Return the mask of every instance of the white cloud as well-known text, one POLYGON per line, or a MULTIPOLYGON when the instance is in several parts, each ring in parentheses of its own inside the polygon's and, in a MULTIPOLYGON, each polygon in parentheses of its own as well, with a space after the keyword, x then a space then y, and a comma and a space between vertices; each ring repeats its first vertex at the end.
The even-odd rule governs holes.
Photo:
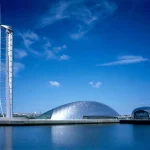
POLYGON ((18 59, 21 59, 27 56, 27 52, 23 50, 19 49, 16 49, 15 47, 14 52, 14 57, 18 59))
POLYGON ((27 31, 23 33, 19 32, 18 36, 19 35, 21 37, 22 37, 24 44, 25 48, 29 51, 35 55, 40 55, 40 53, 32 48, 32 44, 33 44, 39 40, 39 37, 35 32, 28 30, 27 31))
POLYGON ((82 26, 82 30, 78 29, 80 30, 75 31, 71 34, 69 36, 73 39, 77 40, 83 37, 84 37, 85 34, 91 30, 96 22, 105 18, 110 15, 112 15, 117 8, 117 5, 114 3, 107 0, 104 0, 99 3, 96 2, 98 1, 94 1, 95 4, 90 5, 90 6, 86 4, 87 0, 74 0, 68 1, 62 0, 60 2, 50 6, 49 10, 42 16, 37 24, 40 26, 38 27, 44 27, 52 24, 58 21, 66 19, 73 21, 74 21, 74 25, 77 26, 79 25, 82 26))
POLYGON ((63 48, 60 47, 55 47, 52 49, 56 52, 62 51, 60 50, 63 48))
POLYGON ((29 46, 34 42, 30 40, 23 37, 24 44, 27 49, 29 48, 29 46))
MULTIPOLYGON (((46 58, 47 59, 58 59, 58 58, 55 54, 51 49, 53 49, 50 47, 52 47, 51 43, 48 41, 43 45, 44 51, 44 55, 46 58)), ((46 39, 45 38, 45 40, 46 40, 46 39)))
MULTIPOLYGON (((61 57, 58 53, 62 51, 63 49, 67 49, 67 45, 63 44, 64 45, 60 46, 53 47, 51 42, 50 41, 47 37, 40 37, 34 32, 29 30, 23 33, 22 34, 20 31, 18 35, 22 37, 24 46, 26 50, 27 50, 33 54, 37 56, 44 57, 47 59, 64 60, 65 60, 69 59, 70 58, 66 56, 68 55, 62 56, 61 57), (38 49, 36 50, 35 51, 34 47, 37 43, 38 45, 38 49)), ((28 55, 27 54, 26 52, 22 50, 16 49, 15 56, 17 58, 22 58, 28 55)))
POLYGON ((70 35, 71 38, 75 40, 77 40, 83 37, 84 37, 84 36, 86 32, 77 32, 79 33, 74 33, 70 35))
POLYGON ((71 34, 70 37, 75 40, 77 40, 83 37, 84 37, 84 36, 88 31, 89 30, 85 30, 83 26, 79 25, 78 26, 78 32, 74 33, 71 34))
POLYGON ((76 33, 71 34, 70 36, 73 40, 77 40, 83 38, 81 37, 85 37, 84 36, 88 31, 89 30, 85 31, 82 31, 79 29, 80 30, 76 33))
POLYGON ((50 86, 59 87, 60 85, 60 83, 56 81, 48 81, 48 82, 50 86))
POLYGON ((44 37, 45 43, 43 46, 44 52, 44 57, 47 59, 64 60, 66 60, 70 57, 67 58, 66 56, 68 55, 63 56, 59 56, 59 52, 63 49, 66 49, 67 47, 65 44, 61 46, 56 47, 52 47, 52 45, 47 38, 44 37))
POLYGON ((76 9, 72 14, 75 18, 77 21, 79 27, 78 31, 70 35, 71 38, 75 40, 77 40, 85 36, 85 34, 86 34, 94 27, 95 23, 99 21, 100 20, 105 19, 107 16, 112 15, 117 8, 117 6, 113 3, 108 2, 107 0, 103 1, 102 0, 101 4, 97 5, 96 3, 93 7, 88 7, 85 5, 81 5, 81 7, 76 8, 76 9))
POLYGON ((89 82, 90 85, 94 88, 99 88, 100 87, 102 83, 100 82, 95 82, 95 83, 93 82, 89 82))
POLYGON ((117 5, 114 3, 109 1, 109 2, 106 0, 104 1, 103 2, 103 6, 99 6, 101 7, 105 7, 106 11, 105 13, 112 14, 113 14, 116 9, 117 9, 117 5))
POLYGON ((44 49, 49 49, 50 48, 52 44, 48 41, 44 44, 44 49))
POLYGON ((62 49, 66 49, 67 47, 65 44, 64 45, 56 47, 55 47, 52 49, 56 52, 60 52, 62 49))
MULTIPOLYGON (((19 62, 14 62, 13 65, 13 76, 17 76, 19 72, 25 68, 25 65, 19 62)), ((1 73, 2 77, 4 77, 6 73, 6 65, 3 61, 1 64, 1 71, 2 75, 1 73)))
POLYGON ((34 40, 38 40, 39 38, 39 36, 34 32, 30 30, 29 30, 23 34, 23 37, 27 39, 34 40))
POLYGON ((60 60, 69 60, 71 58, 67 55, 64 55, 64 54, 60 56, 60 60))
POLYGON ((144 57, 140 56, 126 55, 124 56, 119 57, 116 61, 114 61, 102 64, 97 64, 97 66, 108 66, 117 65, 121 65, 130 64, 144 62, 149 60, 146 58, 142 58, 144 57))
POLYGON ((1 62, 1 67, 0 65, 1 69, 0 67, 1 75, 1 77, 5 76, 6 72, 5 66, 6 67, 5 65, 7 65, 3 62, 1 62))
POLYGON ((41 17, 39 23, 37 24, 41 27, 44 27, 51 24, 56 22, 57 21, 67 18, 68 18, 68 12, 67 14, 66 10, 69 6, 70 4, 67 2, 61 2, 56 4, 55 4, 51 7, 49 8, 48 12, 41 17))
POLYGON ((46 58, 47 59, 58 59, 58 57, 50 50, 46 50, 44 51, 46 58))
POLYGON ((25 65, 19 62, 14 62, 13 69, 14 73, 13 71, 14 75, 14 76, 18 75, 19 72, 25 68, 25 65))
POLYGON ((66 49, 68 47, 64 44, 62 47, 62 49, 66 49))

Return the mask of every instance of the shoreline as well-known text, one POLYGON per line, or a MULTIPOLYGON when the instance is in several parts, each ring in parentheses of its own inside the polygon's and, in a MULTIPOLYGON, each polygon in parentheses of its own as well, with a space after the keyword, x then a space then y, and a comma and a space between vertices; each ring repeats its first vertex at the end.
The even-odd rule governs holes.
POLYGON ((150 120, 137 120, 136 118, 136 120, 114 119, 84 119, 76 120, 78 119, 74 120, 58 120, 42 119, 34 119, 18 118, 0 118, 0 126, 37 126, 44 125, 42 126, 49 125, 69 125, 86 124, 117 124, 115 123, 122 124, 150 124, 150 120))
POLYGON ((66 125, 81 124, 102 124, 115 123, 119 123, 119 120, 117 119, 90 119, 74 120, 58 120, 42 119, 14 119, 10 118, 12 119, 0 119, 0 126, 29 126, 44 125, 66 125))

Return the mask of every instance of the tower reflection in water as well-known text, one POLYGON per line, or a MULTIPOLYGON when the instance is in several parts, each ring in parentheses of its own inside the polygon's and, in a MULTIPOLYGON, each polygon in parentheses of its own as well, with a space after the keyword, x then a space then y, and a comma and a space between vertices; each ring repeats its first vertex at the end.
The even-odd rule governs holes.
POLYGON ((13 150, 12 145, 12 127, 2 127, 0 130, 0 150, 13 150))

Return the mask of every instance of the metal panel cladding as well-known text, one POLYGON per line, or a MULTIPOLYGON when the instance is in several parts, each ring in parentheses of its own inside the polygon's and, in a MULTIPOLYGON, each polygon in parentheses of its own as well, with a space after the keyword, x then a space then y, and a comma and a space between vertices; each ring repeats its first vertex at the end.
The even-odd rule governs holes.
POLYGON ((75 102, 63 105, 53 109, 43 114, 38 117, 40 119, 44 119, 61 120, 65 120, 78 119, 82 119, 84 115, 85 116, 92 116, 115 117, 120 115, 115 111, 115 110, 108 106, 104 104, 98 102, 88 101, 78 101, 80 102, 75 102))
POLYGON ((149 113, 150 116, 150 107, 139 107, 135 109, 132 111, 132 116, 134 119, 134 114, 139 111, 144 111, 148 113, 149 113))

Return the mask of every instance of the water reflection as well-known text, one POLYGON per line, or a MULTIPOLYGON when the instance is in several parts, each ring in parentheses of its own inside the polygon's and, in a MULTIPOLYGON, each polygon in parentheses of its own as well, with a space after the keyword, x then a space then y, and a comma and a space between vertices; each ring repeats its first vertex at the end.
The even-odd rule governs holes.
POLYGON ((148 125, 133 125, 133 131, 134 141, 136 141, 135 145, 134 146, 138 147, 140 149, 146 150, 150 150, 149 137, 150 139, 150 126, 148 125))
MULTIPOLYGON (((83 138, 83 134, 79 131, 77 133, 76 128, 76 126, 52 126, 51 131, 51 133, 52 143, 57 145, 68 146, 72 145, 72 146, 77 144, 81 144, 79 143, 81 142, 83 138), (80 133, 82 134, 79 134, 80 133)), ((78 129, 81 130, 81 128, 78 129)))
POLYGON ((4 131, 5 141, 5 150, 12 150, 12 127, 8 127, 7 128, 6 127, 4 131))
POLYGON ((132 150, 134 149, 139 150, 143 149, 146 150, 150 150, 149 137, 150 139, 150 126, 139 125, 130 125, 110 124, 104 125, 73 125, 51 126, 45 126, 11 127, 0 127, 0 150, 69 150, 107 150, 132 150))
POLYGON ((0 149, 3 150, 13 150, 12 145, 12 127, 2 127, 0 130, 0 139, 1 137, 0 142, 0 149))
POLYGON ((115 135, 114 137, 115 131, 113 130, 108 130, 109 126, 111 127, 109 128, 113 128, 113 125, 75 125, 71 126, 52 126, 51 129, 51 135, 52 145, 56 146, 52 148, 60 149, 59 148, 73 149, 84 149, 97 150, 97 149, 102 148, 109 148, 113 147, 110 145, 114 143, 114 140, 113 142, 115 135), (108 144, 105 140, 109 141, 109 146, 108 144), (98 148, 98 144, 99 146, 99 148, 98 148), (100 146, 99 144, 100 143, 100 146))
MULTIPOLYGON (((123 145, 126 145, 131 143, 134 142, 134 136, 133 132, 134 130, 134 126, 132 125, 124 124, 120 124, 122 125, 114 126, 113 129, 114 133, 111 134, 113 134, 115 139, 119 139, 119 143, 123 145)), ((118 142, 117 140, 116 142, 118 142)))

